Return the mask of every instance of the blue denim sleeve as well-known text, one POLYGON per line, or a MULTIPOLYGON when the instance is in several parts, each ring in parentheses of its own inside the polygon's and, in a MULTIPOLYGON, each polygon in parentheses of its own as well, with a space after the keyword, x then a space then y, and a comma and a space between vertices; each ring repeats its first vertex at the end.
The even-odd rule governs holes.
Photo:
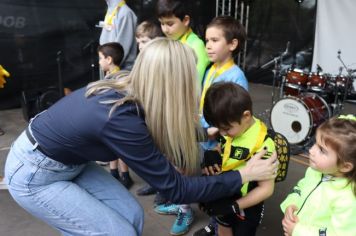
POLYGON ((158 149, 154 143, 143 118, 133 111, 127 110, 115 113, 102 131, 102 141, 137 174, 148 183, 159 191, 170 200, 175 203, 187 203, 203 201, 208 201, 235 194, 240 190, 241 184, 241 177, 239 172, 230 172, 219 176, 199 177, 192 177, 182 176, 158 149))

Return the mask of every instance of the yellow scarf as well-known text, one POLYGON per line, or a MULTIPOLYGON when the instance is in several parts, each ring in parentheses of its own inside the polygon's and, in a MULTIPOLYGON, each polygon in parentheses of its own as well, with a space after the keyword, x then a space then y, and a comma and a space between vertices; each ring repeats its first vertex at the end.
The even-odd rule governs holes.
POLYGON ((181 43, 182 42, 184 45, 186 43, 187 39, 192 32, 192 30, 190 27, 183 36, 179 39, 181 43))
POLYGON ((227 165, 227 163, 230 157, 232 142, 233 138, 229 137, 228 136, 224 137, 226 141, 224 148, 223 158, 222 165, 222 171, 227 171, 235 169, 237 167, 248 160, 262 145, 264 141, 265 137, 267 133, 267 128, 261 121, 260 124, 260 128, 259 133, 254 146, 249 152, 249 153, 248 157, 244 160, 237 160, 233 163, 227 165))
POLYGON ((210 69, 205 81, 200 101, 200 105, 199 108, 201 114, 203 110, 205 96, 208 89, 212 83, 214 79, 220 75, 225 71, 231 68, 234 64, 234 62, 232 58, 229 60, 222 66, 217 70, 217 65, 215 62, 213 65, 210 69))
POLYGON ((113 25, 113 19, 116 15, 116 14, 122 6, 126 4, 126 2, 125 1, 121 1, 115 8, 110 15, 109 12, 106 13, 105 20, 104 19, 105 25, 109 25, 109 26, 113 25))

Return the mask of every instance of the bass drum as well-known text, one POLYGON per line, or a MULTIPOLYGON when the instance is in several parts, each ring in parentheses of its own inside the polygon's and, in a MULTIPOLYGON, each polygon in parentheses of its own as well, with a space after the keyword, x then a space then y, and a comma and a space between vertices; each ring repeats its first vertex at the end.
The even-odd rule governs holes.
POLYGON ((313 135, 317 127, 331 116, 331 112, 330 108, 323 98, 314 93, 302 93, 300 96, 294 97, 289 96, 281 99, 275 103, 271 110, 271 123, 273 130, 285 136, 290 144, 299 144, 304 142, 313 135))

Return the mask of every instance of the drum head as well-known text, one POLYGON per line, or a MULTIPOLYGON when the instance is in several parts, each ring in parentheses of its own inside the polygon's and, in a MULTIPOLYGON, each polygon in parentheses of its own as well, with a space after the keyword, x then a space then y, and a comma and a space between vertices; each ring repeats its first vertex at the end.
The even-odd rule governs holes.
POLYGON ((308 136, 311 131, 312 123, 310 115, 307 108, 302 101, 297 98, 291 97, 287 97, 289 98, 284 98, 275 103, 271 111, 271 123, 272 127, 275 131, 284 135, 287 139, 289 143, 293 144, 297 144, 303 142, 308 136))

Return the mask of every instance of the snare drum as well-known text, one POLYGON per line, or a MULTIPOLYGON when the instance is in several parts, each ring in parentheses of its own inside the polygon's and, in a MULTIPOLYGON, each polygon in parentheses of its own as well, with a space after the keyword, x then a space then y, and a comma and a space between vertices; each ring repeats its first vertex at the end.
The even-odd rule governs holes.
POLYGON ((308 81, 307 83, 308 89, 314 92, 320 92, 324 90, 325 90, 326 85, 328 76, 320 73, 310 73, 308 77, 308 81))
POLYGON ((326 120, 331 116, 331 112, 330 108, 323 98, 316 94, 312 93, 303 93, 297 97, 286 97, 281 99, 275 103, 271 111, 271 123, 272 127, 275 131, 284 135, 291 144, 297 144, 302 143, 307 140, 310 136, 314 134, 316 127, 326 120))
POLYGON ((285 95, 298 96, 306 87, 308 79, 308 75, 303 72, 302 70, 298 69, 294 69, 292 70, 288 70, 285 78, 284 93, 285 95))

